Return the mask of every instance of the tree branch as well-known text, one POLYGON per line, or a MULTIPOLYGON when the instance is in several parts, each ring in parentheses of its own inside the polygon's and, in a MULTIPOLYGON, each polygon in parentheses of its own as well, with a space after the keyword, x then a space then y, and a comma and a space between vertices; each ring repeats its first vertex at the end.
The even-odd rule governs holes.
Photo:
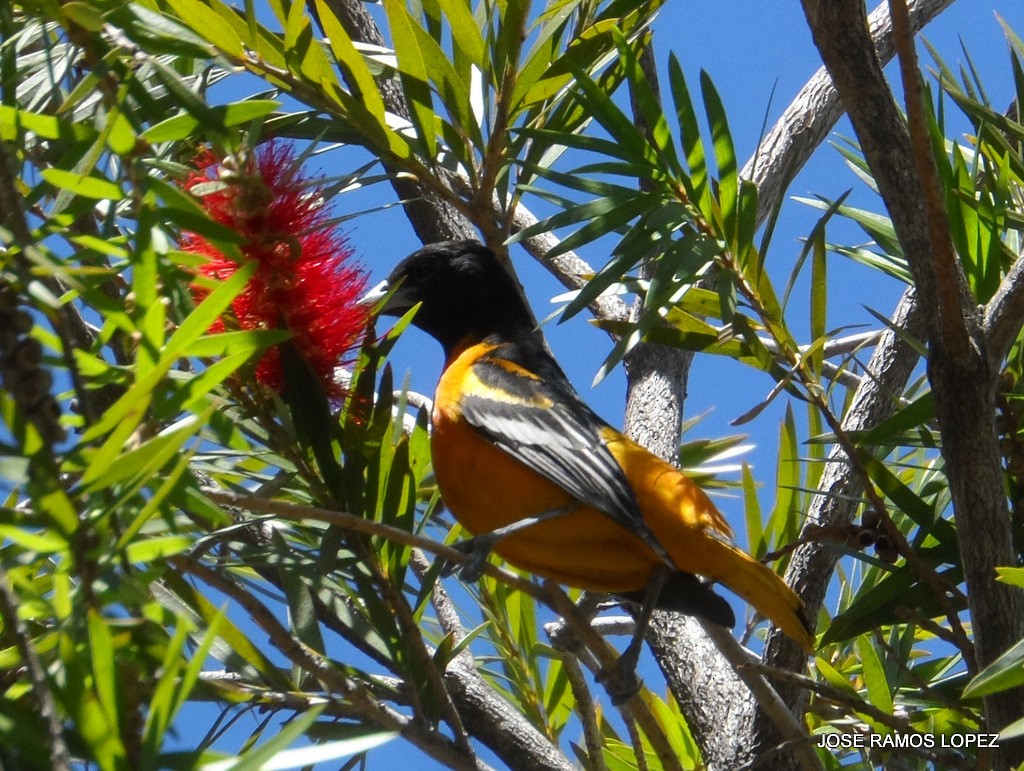
MULTIPOLYGON (((742 168, 741 176, 754 182, 759 189, 757 222, 761 223, 778 203, 787 183, 805 164, 827 136, 844 112, 842 101, 824 65, 807 82, 759 144, 755 153, 742 168)), ((892 33, 892 23, 887 3, 883 2, 869 16, 869 30, 879 58, 885 64, 895 55, 892 33)), ((953 0, 918 0, 910 5, 910 24, 916 32, 952 4, 953 0)))
POLYGON ((1012 345, 1020 333, 1024 318, 1024 253, 1018 255, 1011 268, 1002 281, 999 288, 984 309, 982 327, 987 343, 990 368, 994 371, 1000 368, 1012 345))
MULTIPOLYGON (((959 264, 937 263, 935 254, 945 254, 950 236, 930 220, 924 203, 929 194, 918 170, 908 128, 892 96, 870 40, 861 0, 802 0, 816 44, 844 102, 912 272, 926 318, 930 349, 928 373, 935 399, 944 460, 959 532, 965 536, 958 539, 969 597, 978 661, 984 667, 1024 635, 1024 603, 1018 591, 995 580, 995 566, 1015 564, 995 421, 996 372, 990 367, 979 316, 970 304, 959 264)), ((989 727, 1000 728, 1024 713, 1024 693, 1019 689, 986 698, 985 714, 989 727)), ((1005 767, 1018 755, 1024 757, 1024 748, 1012 748, 998 761, 1005 767)))
POLYGON ((45 670, 32 643, 30 635, 18 613, 19 600, 11 587, 4 569, 0 564, 0 619, 7 634, 27 671, 32 695, 35 699, 39 714, 45 726, 51 767, 56 771, 65 771, 71 768, 71 761, 55 699, 51 690, 45 670))

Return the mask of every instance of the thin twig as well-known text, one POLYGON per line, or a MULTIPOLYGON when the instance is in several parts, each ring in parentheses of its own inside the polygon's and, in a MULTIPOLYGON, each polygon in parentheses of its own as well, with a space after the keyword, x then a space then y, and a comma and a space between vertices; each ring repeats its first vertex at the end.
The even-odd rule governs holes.
MULTIPOLYGON (((237 507, 251 511, 273 514, 285 519, 296 521, 316 521, 361 533, 380 536, 404 545, 424 550, 448 562, 464 565, 470 558, 465 553, 446 545, 398 528, 350 514, 313 506, 296 504, 262 498, 257 496, 235 494, 204 486, 201 491, 212 501, 222 505, 237 507)), ((528 595, 541 602, 545 602, 546 594, 539 586, 497 566, 485 563, 484 573, 528 595)))
POLYGON ((277 619, 270 610, 235 582, 195 560, 180 556, 169 557, 169 563, 182 573, 191 574, 239 604, 261 629, 267 633, 271 643, 294 665, 316 677, 329 691, 343 696, 355 707, 360 710, 363 718, 372 721, 383 728, 398 731, 433 758, 454 768, 478 771, 486 767, 473 756, 468 756, 449 740, 419 723, 404 716, 373 698, 358 682, 352 680, 338 670, 330 660, 310 648, 292 635, 277 619))
POLYGON ((594 771, 608 771, 604 759, 602 738, 598 722, 596 706, 577 657, 571 653, 559 651, 559 656, 575 702, 575 711, 580 720, 589 760, 588 767, 594 771))
POLYGON ((70 756, 63 734, 63 728, 45 671, 33 646, 29 633, 17 612, 20 601, 13 591, 2 565, 0 565, 0 617, 28 673, 31 690, 46 728, 46 739, 48 743, 51 768, 57 771, 64 771, 71 768, 70 756))
POLYGON ((965 284, 963 272, 953 248, 942 188, 935 163, 925 108, 925 98, 906 0, 889 0, 890 14, 892 18, 893 34, 905 97, 908 127, 914 165, 921 187, 929 235, 931 259, 938 305, 939 329, 933 330, 941 334, 943 343, 955 360, 963 360, 970 356, 971 341, 965 322, 963 289, 965 284))
POLYGON ((896 716, 878 708, 854 694, 842 691, 837 688, 804 675, 787 670, 763 665, 756 662, 751 662, 741 666, 767 678, 796 686, 814 693, 834 703, 848 708, 900 733, 918 733, 909 720, 896 716))
POLYGON ((762 666, 753 656, 736 641, 728 631, 714 624, 702 623, 704 630, 714 642, 723 656, 730 664, 752 693, 761 709, 773 723, 784 741, 792 742, 792 749, 803 771, 819 771, 824 767, 812 748, 807 732, 759 671, 762 666))
MULTIPOLYGON (((544 586, 548 603, 562 618, 572 625, 572 631, 595 658, 598 669, 595 674, 612 671, 618 661, 618 653, 599 636, 586 620, 579 618, 580 611, 569 599, 561 589, 551 581, 545 581, 544 586)), ((624 718, 635 720, 648 738, 663 768, 681 771, 681 767, 663 730, 643 698, 638 693, 618 706, 624 718)))

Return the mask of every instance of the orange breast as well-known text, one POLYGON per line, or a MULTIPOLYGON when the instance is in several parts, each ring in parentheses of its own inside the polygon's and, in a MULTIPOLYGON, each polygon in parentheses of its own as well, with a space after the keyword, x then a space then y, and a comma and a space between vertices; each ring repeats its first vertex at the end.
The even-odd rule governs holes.
MULTIPOLYGON (((434 473, 444 502, 458 521, 473 534, 483 534, 514 522, 573 504, 573 500, 565 491, 487 441, 462 419, 455 400, 443 398, 447 388, 455 389, 466 371, 456 360, 447 367, 437 388, 431 442, 434 473)), ((521 569, 577 587, 610 592, 635 591, 646 586, 659 558, 642 540, 598 510, 582 505, 570 513, 538 524, 501 540, 494 549, 500 556, 521 569)))

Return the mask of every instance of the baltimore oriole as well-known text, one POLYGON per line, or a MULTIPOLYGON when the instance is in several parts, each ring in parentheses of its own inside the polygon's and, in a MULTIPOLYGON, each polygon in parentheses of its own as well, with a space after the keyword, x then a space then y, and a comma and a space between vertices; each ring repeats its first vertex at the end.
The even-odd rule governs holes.
POLYGON ((809 651, 814 640, 802 613, 801 601, 776 573, 730 544, 731 527, 710 500, 688 477, 611 427, 579 398, 546 346, 512 278, 489 249, 474 240, 431 244, 404 259, 366 299, 388 297, 379 312, 399 316, 421 303, 412 323, 440 341, 446 361, 433 402, 431 446, 433 469, 443 502, 465 528, 475 535, 499 532, 492 548, 512 565, 575 587, 640 599, 655 581, 655 607, 682 611, 730 628, 736 622, 729 604, 694 576, 700 575, 725 584, 809 651))

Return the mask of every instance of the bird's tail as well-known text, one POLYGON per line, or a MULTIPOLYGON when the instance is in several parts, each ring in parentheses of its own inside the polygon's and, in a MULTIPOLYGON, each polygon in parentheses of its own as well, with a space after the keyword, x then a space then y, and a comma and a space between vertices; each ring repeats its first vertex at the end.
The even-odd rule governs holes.
POLYGON ((814 636, 804 612, 803 603, 777 573, 740 550, 721 540, 713 539, 706 547, 716 553, 708 556, 707 564, 712 567, 698 571, 723 584, 748 602, 762 615, 769 619, 808 653, 814 650, 814 636))

